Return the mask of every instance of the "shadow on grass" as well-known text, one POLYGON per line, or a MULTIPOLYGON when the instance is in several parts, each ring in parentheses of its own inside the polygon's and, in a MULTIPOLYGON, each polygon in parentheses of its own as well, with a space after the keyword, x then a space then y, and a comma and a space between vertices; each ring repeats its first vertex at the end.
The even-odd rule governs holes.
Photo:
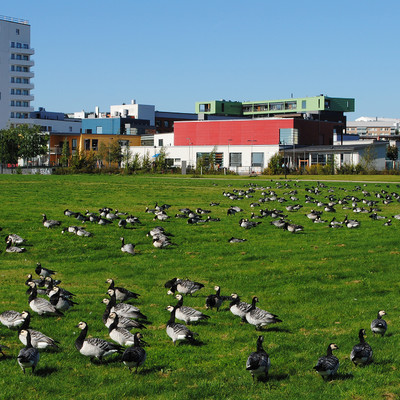
POLYGON ((281 332, 292 333, 289 329, 285 328, 277 327, 277 326, 275 327, 268 328, 262 329, 262 328, 257 330, 256 328, 257 333, 258 332, 281 332))
POLYGON ((335 380, 342 381, 353 379, 353 374, 351 373, 344 373, 346 374, 337 373, 333 378, 332 380, 335 381, 335 380))
POLYGON ((45 367, 47 368, 43 368, 37 369, 35 370, 35 374, 36 376, 45 377, 49 376, 58 371, 58 369, 53 367, 45 367))

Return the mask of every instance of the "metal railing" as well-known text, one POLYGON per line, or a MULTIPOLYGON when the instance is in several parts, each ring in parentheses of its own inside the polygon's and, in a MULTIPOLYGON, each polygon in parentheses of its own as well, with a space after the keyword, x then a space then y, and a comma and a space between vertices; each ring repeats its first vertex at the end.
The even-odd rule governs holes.
POLYGON ((22 24, 29 25, 29 21, 27 20, 2 15, 0 15, 0 20, 2 20, 10 22, 18 23, 22 24))

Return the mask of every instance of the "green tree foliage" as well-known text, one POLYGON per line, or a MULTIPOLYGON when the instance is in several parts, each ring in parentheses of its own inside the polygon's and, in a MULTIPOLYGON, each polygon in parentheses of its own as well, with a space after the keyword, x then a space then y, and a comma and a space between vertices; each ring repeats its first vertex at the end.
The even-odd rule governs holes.
POLYGON ((164 147, 162 147, 159 152, 157 157, 155 158, 154 165, 154 170, 158 172, 163 170, 166 166, 166 159, 167 155, 166 151, 164 147))
POLYGON ((270 158, 267 169, 266 169, 265 173, 270 175, 281 174, 283 173, 283 169, 282 167, 284 159, 283 158, 282 154, 278 153, 276 153, 270 158))
POLYGON ((67 139, 68 138, 65 138, 63 144, 60 161, 62 166, 66 166, 67 167, 69 163, 70 155, 69 143, 67 139))
POLYGON ((18 162, 18 158, 31 159, 37 156, 47 154, 48 148, 48 135, 41 133, 41 129, 39 125, 31 126, 27 124, 0 130, 0 161, 3 163, 10 163, 14 164, 18 162))
POLYGON ((113 140, 109 146, 109 160, 112 164, 113 162, 118 163, 118 166, 120 166, 123 157, 122 154, 121 145, 119 141, 117 140, 113 140))
POLYGON ((377 156, 376 153, 375 149, 373 145, 370 145, 366 147, 360 163, 362 168, 368 173, 373 173, 375 170, 375 161, 377 156))
POLYGON ((390 144, 387 148, 386 153, 386 157, 393 162, 393 166, 394 168, 394 164, 398 159, 398 149, 396 145, 390 146, 390 144))

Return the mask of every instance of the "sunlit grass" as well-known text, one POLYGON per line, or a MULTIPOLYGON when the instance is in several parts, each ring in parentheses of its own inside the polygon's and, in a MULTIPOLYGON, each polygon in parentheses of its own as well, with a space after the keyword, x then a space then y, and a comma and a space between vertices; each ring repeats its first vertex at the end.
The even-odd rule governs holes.
MULTIPOLYGON (((187 178, 131 176, 0 176, 0 224, 4 234, 17 233, 28 240, 26 254, 0 253, 0 312, 9 309, 21 311, 28 308, 25 281, 27 273, 33 273, 37 261, 55 270, 64 287, 76 294, 78 305, 60 318, 43 318, 33 315, 31 326, 62 342, 60 352, 42 351, 37 373, 23 375, 15 359, 21 346, 16 333, 0 325, 0 343, 8 346, 7 357, 0 362, 1 399, 23 398, 27 392, 32 399, 56 398, 95 399, 125 398, 146 399, 182 398, 227 399, 289 398, 319 399, 325 396, 337 399, 394 397, 398 395, 399 365, 398 303, 400 247, 399 243, 400 221, 394 219, 392 227, 384 227, 382 221, 372 221, 367 214, 356 214, 337 205, 337 220, 343 220, 345 214, 362 221, 359 229, 328 229, 326 224, 314 224, 304 216, 316 205, 307 204, 298 212, 289 214, 288 218, 304 226, 304 233, 292 234, 270 225, 271 218, 264 218, 258 227, 246 231, 237 223, 242 216, 249 217, 252 210, 249 204, 261 197, 259 189, 250 200, 232 201, 223 196, 221 192, 247 188, 248 183, 273 188, 280 197, 292 189, 298 189, 299 202, 304 203, 305 188, 315 186, 317 182, 289 181, 289 187, 276 188, 276 182, 268 178, 187 178), (110 339, 101 319, 104 307, 100 300, 106 296, 106 279, 112 277, 119 284, 142 294, 134 303, 148 316, 151 323, 142 333, 149 344, 146 364, 139 374, 133 374, 115 357, 102 364, 92 363, 75 349, 74 342, 78 334, 77 323, 82 320, 89 323, 89 335, 110 339), (258 332, 232 315, 225 304, 219 312, 205 310, 205 296, 212 293, 215 284, 221 286, 223 296, 236 292, 248 303, 255 294, 260 298, 259 306, 279 315, 283 323, 264 330, 265 345, 272 362, 268 383, 254 383, 245 368, 247 356, 254 350, 258 332), (174 347, 164 330, 169 314, 164 307, 177 301, 171 296, 167 296, 164 282, 176 276, 203 282, 206 287, 192 297, 185 297, 184 304, 201 310, 211 316, 210 320, 192 325, 202 344, 196 347, 183 343, 174 347), (142 225, 124 231, 116 226, 83 225, 95 236, 87 238, 61 233, 61 228, 45 229, 41 222, 41 214, 62 221, 63 226, 83 224, 62 214, 64 209, 97 211, 105 205, 140 217, 142 225), (341 364, 337 378, 330 383, 325 382, 311 369, 331 341, 336 343, 341 364), (351 349, 358 339, 358 330, 363 327, 369 332, 367 340, 375 351, 374 363, 364 368, 353 368, 349 359, 351 349), (173 217, 181 207, 212 209, 212 217, 220 217, 221 221, 193 226, 173 217), (173 236, 174 248, 155 250, 146 234, 155 225, 163 225, 173 236), (368 326, 381 308, 386 310, 389 327, 387 337, 373 337, 368 326), (154 207, 155 202, 171 204, 169 222, 154 222, 152 214, 145 213, 145 206, 154 207), (120 235, 136 245, 137 254, 133 257, 120 252, 120 235), (244 209, 243 213, 228 217, 225 212, 230 205, 238 205, 244 209), (244 243, 230 244, 226 241, 232 236, 246 238, 244 243), (209 207, 210 201, 221 202, 218 207, 209 207)), ((353 191, 358 184, 373 195, 378 191, 399 192, 398 183, 359 183, 329 182, 325 186, 336 188, 337 198, 352 195, 363 198, 361 190, 353 191)), ((381 214, 389 217, 400 212, 400 204, 396 201, 386 206, 380 202, 381 214)), ((283 208, 288 203, 266 202, 261 208, 283 208)), ((326 201, 327 187, 313 198, 326 201)), ((330 220, 333 216, 325 212, 324 218, 330 220)))

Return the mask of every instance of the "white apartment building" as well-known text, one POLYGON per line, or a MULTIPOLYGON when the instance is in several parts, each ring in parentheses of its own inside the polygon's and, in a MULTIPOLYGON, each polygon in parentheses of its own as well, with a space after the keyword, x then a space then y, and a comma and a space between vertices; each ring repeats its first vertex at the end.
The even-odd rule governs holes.
POLYGON ((30 26, 28 21, 16 18, 8 17, 0 15, 0 129, 4 129, 11 124, 17 125, 26 122, 24 120, 29 118, 29 113, 33 111, 31 104, 34 98, 30 93, 34 86, 31 81, 34 76, 32 69, 34 63, 31 59, 35 51, 30 47, 30 26))

